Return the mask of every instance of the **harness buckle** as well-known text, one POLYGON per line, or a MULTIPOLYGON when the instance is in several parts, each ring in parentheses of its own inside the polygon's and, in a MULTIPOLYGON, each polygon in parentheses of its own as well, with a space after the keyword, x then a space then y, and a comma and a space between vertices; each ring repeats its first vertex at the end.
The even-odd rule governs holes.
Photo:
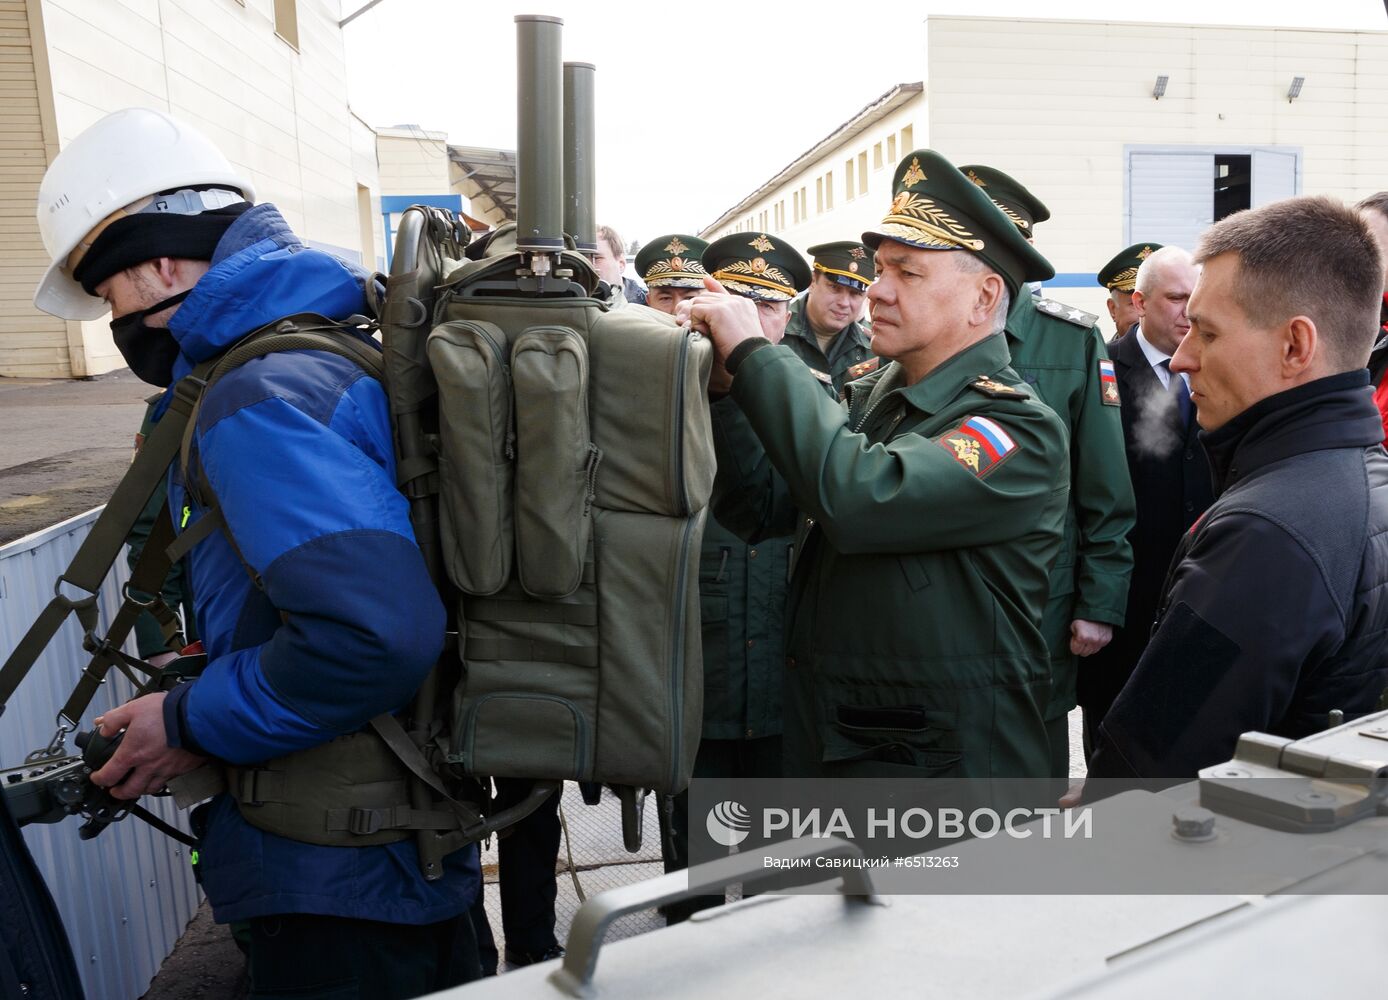
POLYGON ((363 836, 377 833, 384 826, 387 810, 376 808, 354 807, 349 808, 347 819, 347 828, 350 833, 363 836))

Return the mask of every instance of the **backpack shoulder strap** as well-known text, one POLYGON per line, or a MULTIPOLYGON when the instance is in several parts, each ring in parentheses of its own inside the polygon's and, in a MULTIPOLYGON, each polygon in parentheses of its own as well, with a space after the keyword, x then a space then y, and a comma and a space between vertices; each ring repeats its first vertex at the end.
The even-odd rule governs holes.
POLYGON ((213 362, 184 428, 179 453, 179 466, 184 488, 205 511, 193 529, 181 533, 168 550, 175 562, 219 527, 257 589, 264 590, 263 580, 245 558, 226 521, 193 447, 201 405, 209 390, 226 375, 253 359, 280 352, 311 350, 335 354, 353 362, 372 378, 384 383, 384 369, 380 352, 363 341, 356 331, 370 323, 364 316, 353 316, 337 323, 318 314, 298 314, 275 321, 245 336, 213 362))

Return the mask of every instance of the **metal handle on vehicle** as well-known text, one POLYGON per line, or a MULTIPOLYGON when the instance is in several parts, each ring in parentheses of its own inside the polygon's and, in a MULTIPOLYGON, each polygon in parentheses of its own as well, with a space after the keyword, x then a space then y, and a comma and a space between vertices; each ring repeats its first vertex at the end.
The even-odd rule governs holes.
MULTIPOLYGON (((845 839, 805 837, 773 845, 758 851, 737 854, 692 868, 686 872, 673 872, 650 880, 606 891, 587 900, 579 909, 572 922, 562 966, 548 977, 559 990, 573 997, 589 997, 600 948, 612 923, 627 914, 719 891, 732 884, 772 873, 783 875, 787 869, 767 869, 762 860, 768 857, 809 862, 820 857, 864 858, 862 849, 845 839)), ((848 901, 876 905, 886 905, 876 892, 866 868, 847 867, 837 869, 841 878, 840 890, 848 901)))

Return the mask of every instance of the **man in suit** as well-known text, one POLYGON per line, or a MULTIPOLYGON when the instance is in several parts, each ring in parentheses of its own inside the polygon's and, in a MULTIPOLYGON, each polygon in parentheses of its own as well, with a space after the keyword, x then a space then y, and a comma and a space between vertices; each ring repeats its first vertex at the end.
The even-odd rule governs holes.
POLYGON ((1206 453, 1199 443, 1187 383, 1169 370, 1169 361, 1189 329, 1185 307, 1199 274, 1188 252, 1178 247, 1164 247, 1147 256, 1138 270, 1133 299, 1139 318, 1134 331, 1108 345, 1120 398, 1127 464, 1136 500, 1136 522, 1129 536, 1134 558, 1123 628, 1107 647, 1081 661, 1077 694, 1084 713, 1086 753, 1092 751, 1092 736, 1146 647, 1168 565, 1180 539, 1214 499, 1206 453))

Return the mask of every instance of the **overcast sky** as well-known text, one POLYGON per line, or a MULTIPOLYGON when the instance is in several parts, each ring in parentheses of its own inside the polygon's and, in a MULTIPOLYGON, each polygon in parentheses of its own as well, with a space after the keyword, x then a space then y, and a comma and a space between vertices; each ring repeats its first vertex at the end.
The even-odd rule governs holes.
MULTIPOLYGON (((1203 0, 1162 0, 1144 5, 1103 0, 859 0, 855 3, 784 2, 778 6, 740 2, 692 3, 678 16, 673 5, 612 0, 604 3, 555 0, 385 0, 345 28, 352 108, 374 127, 410 123, 447 134, 453 144, 515 148, 515 14, 550 14, 564 18, 564 59, 597 65, 597 209, 599 222, 614 225, 628 241, 671 231, 697 232, 844 121, 896 84, 923 79, 924 17, 939 14, 1388 29, 1384 0, 1240 0, 1218 4, 1203 0)), ((344 12, 357 10, 366 0, 341 0, 344 12)))

